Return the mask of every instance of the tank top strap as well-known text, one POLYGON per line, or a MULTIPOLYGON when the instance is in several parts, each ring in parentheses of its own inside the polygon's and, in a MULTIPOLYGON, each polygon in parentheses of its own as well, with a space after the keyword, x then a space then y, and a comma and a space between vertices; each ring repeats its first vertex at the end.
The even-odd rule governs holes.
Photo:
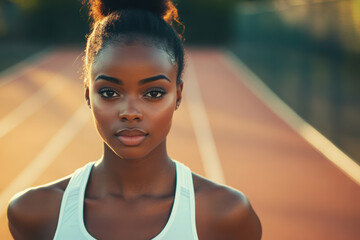
POLYGON ((174 160, 176 167, 176 185, 175 196, 173 206, 168 221, 163 230, 160 234, 152 240, 165 240, 170 239, 179 240, 177 239, 198 240, 195 220, 195 200, 193 183, 191 170, 186 166, 179 162, 174 160))
POLYGON ((54 240, 61 239, 73 239, 73 237, 77 236, 77 239, 87 239, 94 240, 94 238, 86 231, 83 220, 83 212, 84 196, 87 184, 91 170, 95 162, 90 162, 81 168, 77 169, 73 174, 63 195, 60 210, 57 228, 55 233, 54 240))
POLYGON ((192 237, 194 237, 190 239, 197 239, 196 223, 195 210, 195 194, 193 182, 192 171, 187 166, 180 162, 175 161, 179 166, 179 171, 181 175, 180 186, 181 186, 181 190, 180 192, 182 199, 180 203, 188 206, 182 206, 183 210, 188 209, 188 213, 190 218, 189 225, 190 223, 189 229, 191 229, 192 233, 192 237))

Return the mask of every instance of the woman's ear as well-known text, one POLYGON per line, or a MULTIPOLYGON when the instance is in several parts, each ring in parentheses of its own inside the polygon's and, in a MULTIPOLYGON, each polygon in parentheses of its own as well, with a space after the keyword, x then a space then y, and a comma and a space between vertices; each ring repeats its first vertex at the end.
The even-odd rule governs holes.
POLYGON ((175 110, 178 109, 179 106, 181 102, 182 96, 183 85, 183 81, 182 80, 180 84, 177 84, 177 96, 175 110))
POLYGON ((89 88, 87 85, 85 88, 85 97, 87 104, 91 110, 91 107, 89 95, 89 88))

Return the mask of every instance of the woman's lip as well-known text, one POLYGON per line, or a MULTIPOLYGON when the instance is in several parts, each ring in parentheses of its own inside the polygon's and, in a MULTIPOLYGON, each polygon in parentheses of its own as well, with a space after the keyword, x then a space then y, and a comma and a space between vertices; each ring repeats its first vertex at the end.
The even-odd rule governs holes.
POLYGON ((145 139, 147 135, 145 135, 129 136, 123 135, 116 136, 122 144, 126 146, 136 146, 143 142, 145 139))
POLYGON ((147 133, 141 129, 132 129, 126 128, 128 129, 123 129, 119 131, 114 135, 119 136, 126 136, 130 137, 139 136, 143 136, 147 135, 147 133))
POLYGON ((142 143, 148 135, 144 130, 137 128, 125 128, 115 133, 115 135, 123 145, 128 146, 136 146, 142 143))

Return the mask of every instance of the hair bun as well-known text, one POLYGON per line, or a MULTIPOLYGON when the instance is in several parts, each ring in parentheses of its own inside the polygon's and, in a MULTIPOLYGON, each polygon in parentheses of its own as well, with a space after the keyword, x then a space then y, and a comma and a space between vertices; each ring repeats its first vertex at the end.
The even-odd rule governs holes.
POLYGON ((161 17, 166 21, 171 24, 173 20, 178 21, 178 15, 177 10, 171 0, 88 0, 90 9, 90 17, 92 17, 95 22, 102 19, 113 12, 120 11, 124 9, 130 9, 128 8, 147 10, 152 12, 161 17))

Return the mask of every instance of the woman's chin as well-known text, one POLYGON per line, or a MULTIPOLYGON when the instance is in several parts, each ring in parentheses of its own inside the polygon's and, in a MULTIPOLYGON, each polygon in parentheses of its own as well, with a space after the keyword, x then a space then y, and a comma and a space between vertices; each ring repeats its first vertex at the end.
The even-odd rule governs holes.
POLYGON ((122 159, 133 160, 145 158, 149 153, 148 151, 145 151, 145 149, 142 149, 138 147, 115 147, 117 148, 112 148, 112 150, 118 157, 122 159))
POLYGON ((104 154, 110 157, 111 155, 115 155, 121 159, 128 159, 130 160, 143 159, 152 155, 156 152, 166 152, 166 138, 163 138, 165 139, 155 146, 151 145, 149 145, 146 141, 141 143, 137 145, 130 146, 126 145, 123 144, 118 141, 113 141, 109 143, 109 142, 105 144, 105 152, 104 154))

